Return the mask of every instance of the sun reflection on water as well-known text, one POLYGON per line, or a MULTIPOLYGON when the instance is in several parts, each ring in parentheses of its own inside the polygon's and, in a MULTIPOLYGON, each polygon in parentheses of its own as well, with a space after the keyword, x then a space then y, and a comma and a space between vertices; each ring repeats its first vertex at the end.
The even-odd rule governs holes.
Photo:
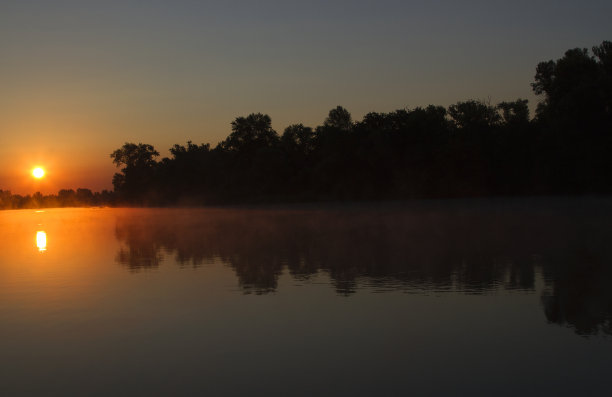
POLYGON ((37 231, 36 236, 36 244, 38 248, 39 251, 42 252, 46 251, 47 247, 47 239, 46 232, 42 231, 37 231))

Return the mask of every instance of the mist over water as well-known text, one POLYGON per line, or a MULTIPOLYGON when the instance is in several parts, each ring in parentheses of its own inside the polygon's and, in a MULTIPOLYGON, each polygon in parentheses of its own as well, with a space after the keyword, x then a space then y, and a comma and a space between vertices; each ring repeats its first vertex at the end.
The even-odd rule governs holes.
POLYGON ((612 199, 542 199, 436 200, 381 204, 272 206, 189 209, 63 209, 39 211, 5 211, 0 213, 0 334, 0 391, 7 395, 43 394, 50 389, 61 394, 135 395, 157 393, 235 395, 245 394, 298 395, 481 394, 492 388, 506 395, 542 393, 563 395, 597 393, 609 387, 612 325, 612 199))

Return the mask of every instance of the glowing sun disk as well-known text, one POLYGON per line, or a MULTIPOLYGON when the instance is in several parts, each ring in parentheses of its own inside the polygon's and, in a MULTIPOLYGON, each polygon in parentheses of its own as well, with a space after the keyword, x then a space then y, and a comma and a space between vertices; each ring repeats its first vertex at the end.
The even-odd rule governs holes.
POLYGON ((32 174, 35 178, 39 179, 43 177, 45 175, 45 171, 42 168, 38 167, 34 169, 33 168, 32 174))

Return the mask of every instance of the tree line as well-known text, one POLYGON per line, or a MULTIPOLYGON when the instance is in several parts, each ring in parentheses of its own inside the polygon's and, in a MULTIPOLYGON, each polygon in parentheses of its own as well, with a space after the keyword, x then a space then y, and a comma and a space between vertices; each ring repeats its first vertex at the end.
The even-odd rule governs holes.
POLYGON ((9 191, 0 189, 0 209, 13 209, 63 207, 76 207, 105 206, 112 205, 116 202, 114 192, 106 190, 99 192, 93 192, 89 189, 83 188, 79 188, 75 190, 71 189, 60 189, 57 194, 44 195, 39 192, 29 195, 25 195, 13 194, 9 191))
POLYGON ((255 113, 232 121, 230 135, 214 147, 209 144, 175 144, 170 150, 171 156, 158 160, 159 152, 150 144, 126 143, 111 154, 112 161, 122 169, 112 177, 114 189, 119 202, 136 205, 157 205, 344 200, 365 200, 506 195, 575 194, 610 193, 612 134, 612 42, 605 41, 590 52, 586 49, 570 49, 559 60, 538 63, 532 89, 542 97, 534 118, 530 118, 527 100, 519 99, 494 105, 482 100, 468 100, 446 107, 433 105, 384 113, 368 113, 359 121, 354 121, 348 111, 340 106, 331 110, 322 125, 313 128, 302 124, 290 125, 280 134, 272 128, 271 119, 267 114, 255 113))

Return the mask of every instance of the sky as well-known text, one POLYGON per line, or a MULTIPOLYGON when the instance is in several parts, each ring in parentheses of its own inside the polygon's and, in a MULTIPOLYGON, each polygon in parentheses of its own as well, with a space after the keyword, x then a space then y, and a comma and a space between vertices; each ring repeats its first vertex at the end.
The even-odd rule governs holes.
POLYGON ((567 48, 590 48, 612 38, 612 1, 519 1, 411 1, 407 0, 215 1, 177 0, 120 1, 0 0, 0 189, 22 194, 55 193, 62 188, 112 189, 113 166, 109 154, 127 142, 151 143, 165 157, 170 146, 186 142, 216 144, 230 134, 233 119, 257 112, 269 114, 279 134, 290 124, 321 125, 330 109, 340 105, 348 109, 357 121, 370 111, 383 112, 432 104, 445 106, 469 99, 497 102, 527 98, 533 110, 538 99, 530 89, 538 62, 562 57, 567 48), (37 182, 29 175, 36 164, 47 169, 47 177, 37 182))

